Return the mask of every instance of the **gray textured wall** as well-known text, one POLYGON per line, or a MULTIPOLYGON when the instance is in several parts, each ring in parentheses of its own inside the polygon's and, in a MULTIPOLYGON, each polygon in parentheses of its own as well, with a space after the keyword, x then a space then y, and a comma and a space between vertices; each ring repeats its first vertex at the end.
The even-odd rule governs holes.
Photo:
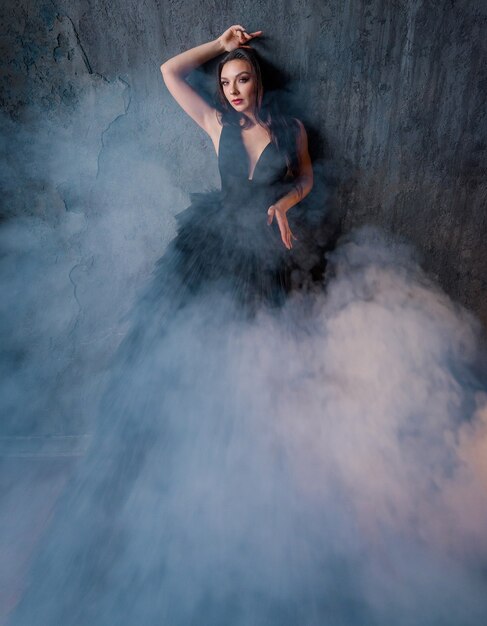
POLYGON ((1 313, 5 348, 21 366, 9 383, 7 433, 28 430, 48 406, 51 419, 43 422, 48 430, 58 423, 67 432, 81 428, 85 417, 77 414, 80 399, 59 390, 78 388, 81 396, 96 363, 101 370, 124 330, 120 320, 155 261, 174 234, 174 215, 187 203, 187 193, 219 184, 211 142, 173 102, 162 82, 158 65, 174 54, 215 37, 234 22, 266 31, 255 47, 285 75, 291 103, 308 127, 312 153, 327 184, 326 207, 346 231, 358 224, 375 223, 404 236, 423 252, 423 265, 453 298, 468 306, 487 324, 486 271, 486 142, 485 95, 487 91, 486 35, 487 5, 483 0, 406 0, 259 2, 140 1, 30 2, 3 3, 2 123, 4 221, 0 236, 5 252, 1 275, 9 294, 1 313), (48 382, 55 377, 57 386, 54 405, 48 382), (25 410, 25 384, 33 393, 25 410), (39 362, 51 365, 39 375, 39 362))

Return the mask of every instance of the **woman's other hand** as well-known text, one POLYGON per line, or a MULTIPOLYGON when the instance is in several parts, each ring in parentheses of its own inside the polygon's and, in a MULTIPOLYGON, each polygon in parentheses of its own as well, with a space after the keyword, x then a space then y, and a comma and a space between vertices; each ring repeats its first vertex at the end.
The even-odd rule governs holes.
POLYGON ((229 28, 219 37, 219 41, 226 51, 229 52, 239 47, 250 47, 245 45, 249 41, 253 38, 261 35, 263 31, 256 31, 249 34, 244 27, 240 25, 234 25, 229 28))
POLYGON ((279 228, 282 240, 287 249, 292 249, 292 240, 298 240, 291 231, 288 222, 285 210, 279 209, 276 205, 272 205, 268 210, 267 214, 268 214, 267 224, 270 226, 275 216, 279 228))

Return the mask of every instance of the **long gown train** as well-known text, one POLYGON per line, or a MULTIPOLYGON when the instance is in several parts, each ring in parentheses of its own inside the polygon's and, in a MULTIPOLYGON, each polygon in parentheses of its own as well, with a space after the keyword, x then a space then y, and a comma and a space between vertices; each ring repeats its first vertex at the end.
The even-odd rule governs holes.
MULTIPOLYGON (((248 352, 255 349, 255 364, 268 357, 258 353, 267 319, 278 318, 292 286, 292 270, 276 224, 267 226, 267 208, 288 189, 284 181, 285 161, 272 143, 266 147, 256 165, 252 181, 247 178, 248 163, 238 127, 223 127, 219 155, 222 190, 191 195, 191 205, 178 216, 178 234, 156 265, 146 290, 132 312, 131 326, 113 361, 110 383, 102 399, 94 443, 58 506, 50 531, 33 568, 31 584, 11 621, 14 626, 31 626, 34 613, 37 626, 128 625, 313 624, 323 597, 322 555, 320 548, 327 517, 319 502, 307 501, 292 470, 292 441, 281 432, 276 394, 278 382, 263 381, 248 352)), ((329 598, 338 592, 330 576, 329 598)), ((279 349, 279 331, 269 341, 279 349)))

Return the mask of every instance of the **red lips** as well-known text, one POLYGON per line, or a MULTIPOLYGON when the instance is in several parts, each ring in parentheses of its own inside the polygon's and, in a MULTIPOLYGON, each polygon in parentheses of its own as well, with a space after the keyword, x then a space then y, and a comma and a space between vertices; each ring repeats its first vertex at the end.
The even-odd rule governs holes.
POLYGON ((235 99, 231 101, 233 102, 232 103, 238 104, 239 103, 243 101, 243 99, 235 99))

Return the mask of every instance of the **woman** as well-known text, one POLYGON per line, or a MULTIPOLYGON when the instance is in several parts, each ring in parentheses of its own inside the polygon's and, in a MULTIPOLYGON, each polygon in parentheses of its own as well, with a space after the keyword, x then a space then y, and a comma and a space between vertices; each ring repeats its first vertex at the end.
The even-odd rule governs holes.
POLYGON ((248 33, 241 25, 234 25, 225 31, 218 39, 189 50, 170 59, 161 66, 162 75, 171 94, 186 112, 210 137, 217 153, 222 183, 221 193, 195 195, 191 207, 178 216, 180 231, 173 245, 187 256, 186 261, 193 271, 182 275, 182 280, 193 285, 217 281, 237 296, 240 303, 254 311, 256 305, 282 303, 290 287, 290 261, 283 253, 285 249, 290 250, 297 239, 290 228, 287 212, 309 193, 313 185, 313 173, 307 145, 306 131, 299 120, 287 118, 270 108, 263 89, 260 67, 254 52, 246 44, 263 31, 248 33), (191 70, 225 51, 229 53, 218 64, 218 93, 221 110, 212 107, 186 82, 185 77, 191 70))
POLYGON ((295 444, 279 411, 280 326, 268 326, 269 339, 255 318, 260 311, 273 320, 290 289, 288 256, 296 240, 287 218, 288 211, 310 191, 313 180, 304 125, 272 112, 266 103, 256 57, 246 44, 261 32, 247 33, 242 26, 232 26, 217 40, 182 53, 162 65, 162 73, 169 90, 186 112, 209 134, 218 154, 222 190, 194 195, 190 207, 177 216, 180 230, 159 261, 143 297, 132 310, 132 326, 113 360, 110 383, 103 397, 93 444, 64 495, 34 567, 30 587, 11 622, 12 626, 146 625, 227 624, 302 624, 301 605, 314 604, 315 580, 320 564, 316 557, 316 533, 322 526, 312 514, 307 522, 298 485, 285 456, 295 444), (218 74, 222 112, 209 106, 183 79, 191 69, 225 51, 230 52, 219 65, 218 74), (275 365, 268 367, 268 354, 274 355, 275 365))
MULTIPOLYGON (((271 115, 262 111, 263 88, 259 67, 255 57, 244 53, 242 49, 248 41, 261 35, 263 31, 257 31, 250 34, 241 26, 235 25, 226 30, 218 39, 189 50, 169 60, 160 67, 165 82, 170 92, 180 105, 188 114, 211 138, 217 154, 222 130, 222 121, 228 123, 239 123, 242 127, 242 137, 249 162, 249 175, 247 179, 252 180, 253 172, 264 150, 271 141, 277 146, 280 138, 275 135, 280 130, 274 127, 271 115), (210 106, 183 78, 196 67, 225 51, 230 52, 218 65, 218 84, 220 100, 223 107, 223 114, 210 106)), ((283 243, 288 249, 292 247, 293 234, 290 229, 286 215, 287 211, 308 194, 313 184, 313 174, 307 144, 307 136, 303 124, 295 119, 298 126, 296 151, 298 162, 295 166, 296 180, 296 188, 278 201, 268 209, 269 225, 276 216, 283 243)), ((289 153, 285 156, 290 159, 289 153)))

